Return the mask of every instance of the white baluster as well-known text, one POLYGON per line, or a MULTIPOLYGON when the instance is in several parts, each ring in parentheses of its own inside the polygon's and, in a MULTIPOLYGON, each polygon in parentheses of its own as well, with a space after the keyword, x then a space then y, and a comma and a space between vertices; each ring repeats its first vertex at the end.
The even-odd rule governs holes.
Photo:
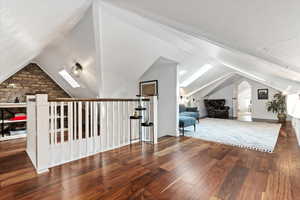
POLYGON ((55 116, 54 113, 54 104, 52 101, 50 104, 50 129, 51 135, 50 133, 51 137, 51 147, 53 147, 55 143, 54 127, 55 116))
POLYGON ((106 106, 105 117, 106 126, 105 133, 104 132, 106 139, 106 149, 104 150, 108 150, 110 146, 110 141, 109 137, 110 139, 109 130, 109 122, 108 118, 109 114, 109 104, 110 103, 106 102, 106 106))
POLYGON ((58 130, 57 123, 57 104, 58 103, 54 102, 54 145, 58 144, 57 143, 57 128, 58 130))
POLYGON ((64 143, 64 102, 61 102, 60 107, 60 126, 61 130, 60 135, 60 142, 63 143, 64 143))
POLYGON ((68 102, 68 117, 67 115, 68 123, 68 140, 69 152, 70 150, 69 155, 69 160, 72 160, 73 158, 72 153, 73 147, 72 149, 73 141, 73 104, 72 102, 68 102))
POLYGON ((100 141, 99 140, 100 137, 98 135, 98 119, 97 121, 98 115, 98 106, 97 102, 93 102, 93 133, 94 135, 93 140, 93 144, 94 150, 93 148, 93 153, 95 153, 99 152, 100 141))

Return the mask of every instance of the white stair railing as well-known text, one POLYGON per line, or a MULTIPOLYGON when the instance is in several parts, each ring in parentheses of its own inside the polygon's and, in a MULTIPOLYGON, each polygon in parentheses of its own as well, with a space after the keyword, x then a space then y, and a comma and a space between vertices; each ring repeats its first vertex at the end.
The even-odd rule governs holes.
MULTIPOLYGON (((139 99, 68 99, 56 101, 48 101, 48 96, 44 94, 39 94, 28 99, 28 128, 29 136, 28 141, 31 141, 31 147, 27 148, 28 154, 37 170, 38 173, 46 172, 49 168, 92 155, 124 146, 130 144, 130 132, 129 127, 130 119, 139 103, 139 99)), ((153 127, 143 127, 141 140, 150 142, 157 143, 157 97, 150 97, 152 98, 142 100, 143 107, 147 108, 145 114, 154 125, 153 127)), ((132 138, 138 138, 140 134, 139 131, 139 121, 135 120, 132 124, 132 138)))

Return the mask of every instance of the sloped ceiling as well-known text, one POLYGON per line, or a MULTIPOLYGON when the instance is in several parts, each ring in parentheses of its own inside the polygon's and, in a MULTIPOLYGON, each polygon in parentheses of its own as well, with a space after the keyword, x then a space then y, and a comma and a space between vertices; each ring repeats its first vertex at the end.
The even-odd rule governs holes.
MULTIPOLYGON (((257 83, 262 83, 250 77, 248 77, 242 74, 237 72, 234 72, 227 75, 226 75, 215 81, 212 81, 195 91, 191 93, 188 93, 187 96, 195 96, 200 97, 200 98, 209 96, 228 86, 229 86, 242 80, 251 81, 253 81, 257 83)), ((273 86, 265 85, 266 86, 272 88, 276 90, 276 88, 271 87, 273 86)))
POLYGON ((205 97, 217 91, 222 88, 226 87, 226 86, 230 85, 230 83, 238 77, 236 73, 231 73, 227 74, 223 75, 225 76, 221 76, 216 79, 209 80, 211 81, 206 83, 196 90, 192 91, 193 92, 188 93, 188 91, 184 91, 184 95, 186 96, 190 96, 205 97))
POLYGON ((233 74, 233 75, 224 80, 223 80, 222 84, 216 85, 216 87, 215 87, 210 91, 205 95, 208 96, 214 93, 215 93, 220 90, 238 81, 243 78, 246 78, 238 74, 233 74))
MULTIPOLYGON (((187 1, 173 0, 160 1, 156 0, 151 1, 143 0, 105 0, 106 3, 121 8, 129 10, 144 18, 157 23, 157 27, 153 29, 153 23, 150 27, 151 22, 147 22, 147 26, 139 26, 160 38, 170 42, 173 40, 173 44, 193 55, 201 55, 204 59, 206 63, 211 62, 221 64, 231 69, 237 70, 248 75, 253 75, 261 80, 265 80, 266 84, 271 85, 283 91, 289 89, 289 92, 299 92, 300 67, 296 66, 297 63, 285 64, 296 60, 297 45, 292 46, 285 45, 284 52, 295 52, 295 56, 288 57, 287 53, 283 54, 286 58, 282 60, 282 56, 269 56, 272 46, 280 47, 281 42, 297 37, 300 30, 300 26, 298 20, 300 13, 294 8, 299 7, 300 3, 296 1, 292 1, 287 5, 286 1, 281 0, 277 1, 261 1, 257 0, 253 1, 226 1, 222 2, 215 0, 191 0, 187 1), (162 31, 156 31, 160 28, 162 31)), ((186 66, 187 72, 195 70, 193 67, 199 68, 202 64, 192 66, 186 66)))
POLYGON ((275 1, 269 0, 254 0, 250 1, 244 0, 237 1, 231 0, 227 1, 211 0, 189 0, 185 1, 179 0, 154 0, 150 1, 146 0, 109 0, 110 2, 152 18, 160 22, 188 32, 196 36, 204 37, 212 41, 261 57, 284 66, 297 67, 298 72, 300 69, 300 56, 297 50, 299 50, 300 36, 299 12, 300 2, 296 0, 279 0, 275 1))
POLYGON ((50 43, 34 60, 34 62, 38 63, 41 68, 46 72, 62 87, 70 94, 74 97, 81 98, 96 98, 99 94, 99 87, 98 80, 99 76, 96 65, 96 52, 94 30, 93 11, 90 7, 72 30, 65 34, 58 40, 50 43), (67 70, 71 75, 72 68, 75 64, 75 62, 78 62, 82 65, 83 69, 79 77, 73 76, 73 78, 82 86, 78 88, 72 88, 58 73, 63 69, 67 70))
POLYGON ((138 83, 140 78, 146 70, 152 66, 161 56, 172 60, 175 59, 180 59, 182 56, 177 48, 167 42, 148 33, 125 20, 117 14, 107 7, 103 7, 103 5, 99 5, 99 9, 101 9, 99 18, 101 36, 101 59, 102 89, 100 93, 101 97, 125 97, 130 98, 135 97, 138 91, 138 83))
POLYGON ((283 0, 274 1, 268 0, 241 1, 193 0, 184 1, 178 0, 153 1, 143 0, 95 0, 95 8, 88 11, 92 19, 82 22, 82 17, 86 15, 86 10, 90 7, 92 0, 68 0, 60 1, 56 0, 48 1, 29 0, 25 2, 14 0, 0 0, 0 82, 34 59, 53 78, 70 93, 77 97, 131 97, 135 94, 138 79, 158 58, 163 57, 180 63, 180 69, 188 72, 179 77, 180 82, 184 81, 202 66, 206 64, 211 64, 215 67, 185 89, 191 93, 214 80, 234 72, 256 79, 281 91, 300 92, 300 71, 298 49, 300 26, 298 22, 299 14, 298 9, 300 2, 293 0, 288 3, 283 0), (71 89, 56 75, 61 68, 70 68, 74 61, 80 61, 87 66, 86 74, 78 80, 84 87, 78 90, 71 89), (90 29, 93 22, 95 30, 90 29))
POLYGON ((0 82, 1 82, 26 65, 42 51, 45 46, 54 40, 61 37, 65 33, 72 29, 72 28, 80 19, 85 11, 89 6, 91 2, 90 0, 53 0, 49 1, 31 0, 22 1, 16 0, 0 0, 0 68, 1 72, 0 77, 0 82))
MULTIPOLYGON (((226 76, 233 73, 235 71, 231 69, 223 66, 224 65, 215 65, 212 69, 205 73, 206 74, 202 76, 195 81, 191 83, 188 87, 184 88, 185 89, 185 93, 188 94, 192 93, 200 88, 213 81, 219 78, 220 77, 226 76)), ((188 75, 184 74, 185 75, 180 76, 180 80, 182 81, 186 79, 188 75)))

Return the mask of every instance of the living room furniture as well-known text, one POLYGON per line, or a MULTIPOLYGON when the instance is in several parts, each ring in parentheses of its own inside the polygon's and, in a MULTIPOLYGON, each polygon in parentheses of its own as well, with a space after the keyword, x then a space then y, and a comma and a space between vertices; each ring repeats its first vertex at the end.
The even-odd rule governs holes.
POLYGON ((183 104, 180 104, 179 107, 179 115, 181 116, 185 116, 192 117, 199 121, 199 117, 200 118, 199 112, 197 107, 187 107, 183 104))
POLYGON ((221 118, 225 119, 229 118, 229 109, 231 109, 227 106, 225 106, 226 100, 224 99, 205 99, 204 102, 207 112, 209 118, 221 118))
POLYGON ((185 127, 194 126, 194 131, 196 131, 196 119, 194 117, 186 116, 181 115, 180 117, 179 115, 179 127, 182 131, 184 137, 185 130, 185 127))

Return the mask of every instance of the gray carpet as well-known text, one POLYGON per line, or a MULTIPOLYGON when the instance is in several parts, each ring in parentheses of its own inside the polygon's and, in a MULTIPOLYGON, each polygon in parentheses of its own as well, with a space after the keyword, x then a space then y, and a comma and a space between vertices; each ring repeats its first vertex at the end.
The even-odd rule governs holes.
POLYGON ((245 122, 236 120, 216 119, 210 118, 206 118, 201 120, 197 126, 195 133, 192 126, 187 128, 186 129, 185 135, 205 140, 239 147, 244 148, 256 150, 264 152, 273 152, 276 144, 280 129, 281 125, 276 123, 254 122, 245 122))

